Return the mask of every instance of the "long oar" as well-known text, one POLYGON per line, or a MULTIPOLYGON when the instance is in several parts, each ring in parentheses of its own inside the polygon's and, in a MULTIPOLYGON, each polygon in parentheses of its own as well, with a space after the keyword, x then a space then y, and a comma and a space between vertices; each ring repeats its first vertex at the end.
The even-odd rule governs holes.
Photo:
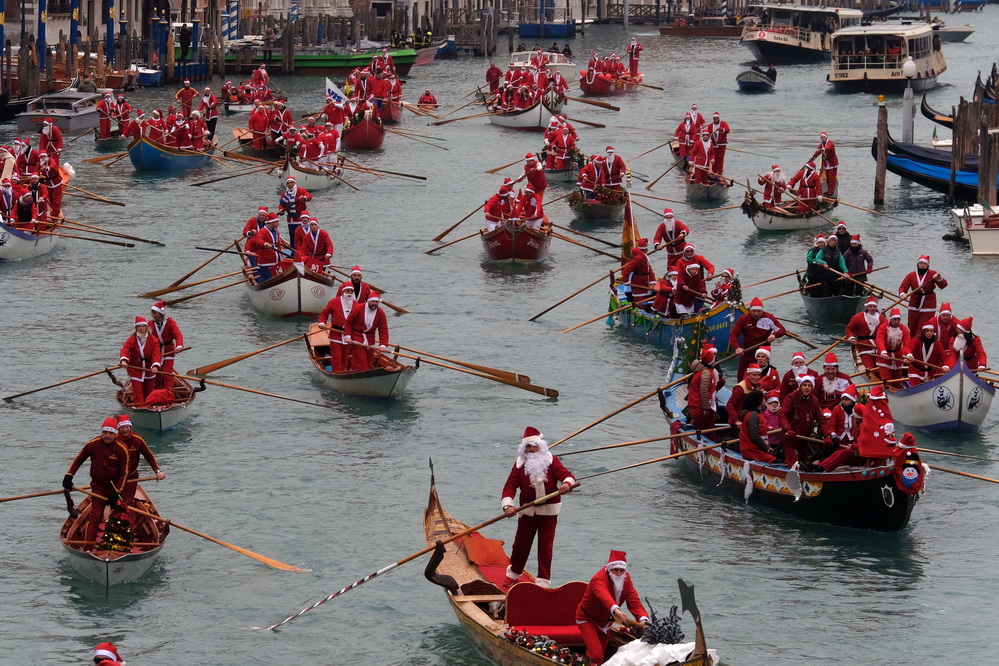
POLYGON ((100 374, 104 374, 105 370, 101 369, 81 376, 61 381, 54 384, 24 392, 8 396, 2 399, 6 402, 10 402, 17 398, 53 388, 66 384, 74 382, 100 374))
POLYGON ((424 144, 429 145, 436 148, 444 150, 449 150, 449 148, 436 144, 430 142, 402 132, 395 130, 386 127, 385 130, 390 133, 424 144))
POLYGON ((621 111, 620 107, 604 102, 568 96, 566 96, 566 99, 607 109, 615 111, 621 111))
POLYGON ((461 106, 460 106, 444 115, 439 117, 444 119, 460 110, 472 105, 478 102, 477 98, 473 100, 461 106))
POLYGON ((646 190, 650 190, 664 177, 679 165, 687 160, 685 157, 681 157, 676 160, 672 166, 671 166, 658 177, 644 188, 646 190))
POLYGON ((195 183, 192 183, 191 186, 202 186, 219 182, 243 176, 262 172, 270 169, 273 167, 266 165, 262 166, 257 166, 247 170, 234 174, 195 183))
POLYGON ((566 118, 571 122, 585 125, 596 128, 606 128, 606 125, 599 123, 592 122, 576 118, 566 118))
POLYGON ((108 201, 103 200, 92 196, 66 191, 64 192, 64 196, 79 198, 89 201, 93 201, 99 203, 105 203, 124 207, 126 205, 124 203, 108 201))
POLYGON ((638 201, 631 201, 632 204, 637 206, 649 212, 659 215, 660 211, 655 210, 650 207, 645 205, 638 201))
POLYGON ((218 250, 214 256, 190 272, 180 278, 168 287, 176 287, 192 276, 210 263, 224 254, 232 247, 236 245, 241 239, 236 239, 222 250, 218 250))
MULTIPOLYGON (((543 315, 576 296, 606 279, 606 276, 602 276, 546 309, 530 318, 528 321, 534 321, 543 315)), ((610 280, 613 282, 614 271, 610 271, 610 280)))
POLYGON ((941 467, 936 465, 928 464, 931 469, 944 472, 975 479, 999 484, 999 479, 982 476, 948 468, 941 467))
POLYGON ((137 295, 138 298, 157 298, 163 295, 207 283, 213 281, 230 277, 243 273, 243 269, 236 271, 194 282, 152 291, 137 295))
POLYGON ((425 254, 432 254, 436 252, 452 245, 456 244, 460 242, 480 235, 480 230, 466 236, 437 247, 427 251, 425 251, 425 254))
MULTIPOLYGON (((287 564, 220 540, 216 538, 157 515, 145 511, 133 506, 127 506, 128 510, 176 528, 212 542, 256 560, 273 568, 286 571, 303 572, 308 570, 287 564)), ((74 485, 75 490, 97 499, 107 500, 107 498, 74 485)))
POLYGON ((567 333, 594 322, 599 321, 615 314, 632 308, 636 306, 654 299, 655 297, 651 296, 626 305, 610 311, 592 319, 563 330, 559 331, 559 333, 567 333))
POLYGON ((121 202, 115 201, 104 197, 95 193, 88 191, 66 182, 66 187, 77 191, 90 196, 96 199, 115 205, 121 206, 125 206, 125 204, 121 202))
POLYGON ((267 346, 258 350, 247 353, 242 355, 187 371, 189 375, 205 375, 261 353, 305 338, 308 334, 303 334, 287 340, 267 346))
POLYGON ((732 426, 724 425, 698 431, 687 431, 666 436, 636 440, 622 443, 609 445, 582 450, 561 452, 560 457, 605 450, 636 445, 653 442, 666 441, 694 434, 702 434, 726 430, 730 430, 732 426))
MULTIPOLYGON (((407 314, 409 311, 399 306, 393 304, 383 299, 381 303, 399 314, 407 314)), ((338 274, 349 279, 350 279, 350 274, 331 266, 326 266, 330 271, 338 274)), ((386 291, 375 286, 369 283, 368 285, 372 290, 376 292, 382 297, 386 291)))
POLYGON ((664 91, 664 88, 648 84, 643 83, 636 81, 630 81, 638 86, 652 89, 660 91, 664 91))
MULTIPOLYGON (((0 503, 18 500, 49 496, 59 495, 64 493, 64 489, 58 489, 60 490, 47 491, 34 493, 23 495, 0 498, 0 503)), ((156 476, 146 477, 136 479, 130 479, 126 480, 126 483, 137 483, 157 480, 156 476)), ((91 489, 91 486, 84 486, 81 488, 91 489)))
POLYGON ((774 277, 752 283, 748 285, 742 286, 742 289, 746 289, 770 282, 789 277, 794 276, 799 272, 795 271, 789 273, 774 277))
POLYGON ((82 162, 94 164, 102 162, 107 160, 114 159, 119 159, 127 155, 127 151, 91 158, 83 159, 82 162))
POLYGON ((246 278, 240 280, 207 290, 193 294, 165 301, 167 306, 171 306, 180 303, 208 294, 227 288, 247 283, 246 278))
POLYGON ((667 141, 667 142, 653 148, 642 153, 635 157, 630 160, 632 162, 644 156, 671 144, 671 141, 667 141))
POLYGON ((997 463, 999 463, 999 459, 995 459, 984 457, 974 456, 952 452, 917 447, 917 450, 922 453, 929 453, 975 460, 997 463))
POLYGON ((620 249, 620 245, 605 240, 567 227, 552 222, 553 227, 572 233, 573 233, 604 244, 611 247, 620 249))
MULTIPOLYGON (((195 382, 199 382, 203 381, 207 384, 220 387, 279 399, 327 409, 331 409, 330 406, 271 393, 239 386, 206 379, 198 377, 174 373, 159 372, 158 374, 177 377, 195 382)), ((123 367, 130 367, 136 370, 144 369, 136 366, 120 366, 123 367)))
POLYGON ((816 354, 816 355, 806 362, 806 366, 810 365, 830 351, 835 347, 846 341, 841 338, 837 338, 834 342, 816 354))
MULTIPOLYGON (((413 179, 422 180, 427 180, 426 176, 419 175, 402 172, 391 171, 369 167, 364 167, 360 165, 356 165, 356 168, 370 173, 377 176, 385 175, 396 176, 413 179)), ((354 164, 350 160, 346 160, 347 163, 354 164)), ((343 164, 341 167, 346 168, 343 164)))
POLYGON ((530 383, 530 377, 525 375, 508 371, 501 370, 481 365, 469 363, 411 348, 400 345, 393 345, 399 348, 423 356, 427 356, 459 365, 475 370, 521 383, 530 383))
MULTIPOLYGON (((557 398, 559 394, 558 390, 511 380, 485 373, 478 372, 417 356, 408 355, 400 352, 396 352, 397 355, 406 358, 417 360, 434 365, 468 374, 511 386, 552 398, 557 398)), ((353 345, 379 351, 378 347, 374 346, 366 345, 356 342, 352 342, 353 345)))
POLYGON ((87 241, 113 245, 117 246, 134 248, 136 244, 94 238, 84 237, 48 231, 42 231, 40 230, 34 233, 41 235, 46 235, 87 241))
POLYGON ((726 149, 729 151, 736 152, 758 156, 765 157, 769 159, 777 160, 781 158, 777 157, 750 151, 732 148, 731 146, 726 149))
POLYGON ((484 173, 494 174, 505 169, 521 162, 523 158, 520 158, 512 162, 496 168, 488 170, 484 173))
POLYGON ((447 124, 464 120, 480 118, 493 115, 495 114, 492 112, 485 112, 463 117, 455 118, 433 122, 428 125, 435 126, 441 126, 447 124))
POLYGON ((114 231, 72 220, 64 219, 62 227, 71 228, 75 228, 75 230, 83 231, 115 237, 165 247, 164 243, 157 241, 134 236, 114 231))
POLYGON ((609 257, 616 260, 620 260, 620 256, 603 251, 586 245, 568 237, 553 231, 551 235, 556 238, 584 248, 596 253, 609 257))
POLYGON ((823 196, 822 199, 867 212, 905 222, 909 222, 909 220, 867 208, 845 202, 840 199, 837 199, 823 196))

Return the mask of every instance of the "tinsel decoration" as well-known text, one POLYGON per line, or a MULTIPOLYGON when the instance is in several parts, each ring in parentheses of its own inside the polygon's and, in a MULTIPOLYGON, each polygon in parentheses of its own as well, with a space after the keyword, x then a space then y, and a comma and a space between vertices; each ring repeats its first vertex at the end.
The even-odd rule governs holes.
POLYGON ((590 666, 590 661, 586 656, 572 652, 569 648, 560 646, 554 641, 547 637, 528 634, 525 630, 509 630, 505 636, 506 640, 519 646, 551 660, 556 663, 574 666, 590 666))
POLYGON ((741 279, 737 276, 733 279, 733 283, 728 293, 726 300, 732 303, 741 303, 743 296, 742 297, 741 279))
POLYGON ((105 527, 98 550, 109 550, 119 552, 126 552, 130 550, 134 535, 132 531, 132 526, 125 509, 116 503, 112 509, 105 523, 105 527))
POLYGON ((680 625, 680 617, 677 606, 673 605, 667 618, 658 617, 654 608, 646 597, 646 603, 650 613, 650 619, 646 622, 645 631, 641 638, 643 642, 650 644, 677 644, 685 642, 685 636, 680 625))

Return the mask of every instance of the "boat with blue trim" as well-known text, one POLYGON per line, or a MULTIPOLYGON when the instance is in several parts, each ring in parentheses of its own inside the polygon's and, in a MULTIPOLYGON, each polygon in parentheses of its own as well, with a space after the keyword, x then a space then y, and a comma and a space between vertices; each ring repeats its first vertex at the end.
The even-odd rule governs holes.
POLYGON ((214 147, 209 147, 207 152, 181 149, 164 145, 150 140, 147 136, 143 136, 129 144, 126 150, 129 158, 137 171, 145 171, 171 173, 175 173, 205 166, 213 159, 208 153, 214 151, 214 147))

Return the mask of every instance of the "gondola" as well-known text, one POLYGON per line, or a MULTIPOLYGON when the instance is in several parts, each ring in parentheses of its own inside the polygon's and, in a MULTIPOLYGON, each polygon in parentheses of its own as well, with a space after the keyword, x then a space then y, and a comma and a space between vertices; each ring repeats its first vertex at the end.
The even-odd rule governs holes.
MULTIPOLYGON (((748 503, 770 507, 805 520, 842 526, 883 531, 899 531, 907 526, 918 495, 903 492, 895 474, 893 463, 890 459, 871 466, 841 467, 832 472, 806 473, 780 465, 745 460, 736 449, 717 447, 681 456, 687 467, 711 488, 720 487, 748 503)), ((713 441, 694 432, 681 416, 687 388, 681 385, 660 392, 660 405, 667 420, 676 431, 690 433, 671 440, 671 454, 692 451, 713 445, 713 441)), ((726 400, 730 392, 725 388, 718 396, 726 400)))
MULTIPOLYGON (((159 554, 169 533, 169 523, 129 511, 133 525, 131 545, 123 550, 115 550, 98 547, 87 553, 88 544, 85 539, 90 516, 91 499, 88 495, 77 507, 78 515, 67 519, 60 530, 60 539, 64 548, 70 557, 70 563, 77 572, 95 583, 109 587, 118 584, 137 580, 152 566, 159 554)), ((145 512, 159 516, 157 510, 140 485, 135 492, 135 506, 145 512)))
POLYGON ((282 145, 275 145, 263 148, 254 148, 252 144, 252 131, 247 128, 233 128, 232 133, 233 137, 238 140, 240 151, 247 156, 259 159, 268 160, 277 160, 283 158, 286 153, 286 148, 282 145))
POLYGON ((750 69, 744 71, 737 75, 736 82, 740 90, 746 92, 772 92, 775 88, 775 81, 771 80, 765 73, 750 69))
MULTIPOLYGON (((889 383, 886 391, 894 421, 927 431, 945 431, 971 433, 978 432, 989 411, 996 389, 972 372, 961 357, 957 365, 944 374, 925 382, 909 387, 897 382, 889 383)), ((866 370, 859 358, 857 347, 853 346, 853 359, 858 370, 866 370)), ((881 378, 876 370, 864 372, 868 381, 880 382, 881 378)))
POLYGON ((95 148, 97 152, 115 153, 125 151, 132 141, 132 138, 128 136, 112 136, 104 138, 99 138, 96 127, 94 131, 95 143, 95 148))
POLYGON ((954 121, 953 116, 940 113, 930 107, 924 94, 921 101, 920 110, 922 114, 925 117, 942 126, 952 129, 954 121))
MULTIPOLYGON (((412 366, 402 364, 379 352, 374 355, 377 367, 364 371, 333 372, 328 364, 330 343, 327 331, 319 328, 318 323, 312 323, 309 327, 306 344, 310 359, 313 365, 320 373, 325 384, 336 391, 347 395, 384 398, 402 396, 419 367, 419 362, 412 366)), ((364 353, 364 349, 358 349, 358 353, 364 353)))
POLYGON ((215 151, 213 146, 206 148, 205 152, 185 150, 167 146, 153 141, 146 136, 142 136, 130 143, 126 149, 130 160, 137 171, 142 171, 166 173, 176 173, 205 166, 211 162, 213 158, 206 154, 215 151))
MULTIPOLYGON (((59 237, 51 234, 41 233, 19 229, 14 226, 0 222, 0 262, 7 261, 15 261, 33 258, 51 252, 58 245, 59 237)), ((58 232, 62 221, 55 221, 47 231, 58 232)))
POLYGON ((366 116, 358 122, 345 127, 342 134, 341 144, 344 149, 353 150, 376 150, 382 147, 385 137, 386 131, 378 121, 366 116))
MULTIPOLYGON (((704 342, 711 342, 721 356, 735 351, 730 346, 730 334, 736 320, 748 311, 744 304, 725 301, 701 312, 675 319, 664 319, 640 309, 632 307, 608 316, 607 326, 616 326, 622 332, 638 339, 672 351, 674 358, 673 369, 678 372, 686 372, 693 360, 697 357, 704 342)), ((618 295, 612 292, 608 312, 618 310, 628 303, 618 295)))
MULTIPOLYGON (((937 191, 945 194, 949 193, 950 183, 950 168, 927 164, 910 158, 887 153, 886 168, 891 172, 937 191)), ((960 200, 973 202, 978 200, 978 173, 960 170, 955 172, 955 196, 960 200)), ((872 155, 877 159, 877 138, 872 142, 872 155)), ((999 192, 999 180, 997 180, 997 192, 999 192)))
POLYGON ((689 201, 725 201, 728 197, 728 192, 731 186, 731 181, 727 184, 717 180, 713 180, 707 184, 703 184, 692 181, 686 181, 686 199, 689 201))
POLYGON ((777 209, 765 210, 755 197, 756 190, 748 189, 741 210, 751 219, 758 230, 769 232, 784 232, 800 230, 821 229, 829 226, 828 214, 838 204, 836 200, 831 201, 825 198, 819 199, 815 209, 808 213, 796 213, 797 203, 792 201, 777 209))
MULTIPOLYGON (((806 280, 798 273, 799 289, 805 308, 813 318, 823 323, 845 325, 852 317, 863 309, 864 303, 868 296, 868 292, 864 290, 858 295, 846 295, 826 296, 812 295, 820 288, 806 289, 806 280)), ((847 288, 852 288, 857 285, 847 282, 847 288)))
POLYGON ((297 160, 289 160, 280 174, 282 184, 288 176, 296 179, 297 185, 311 192, 325 190, 341 182, 339 178, 341 171, 338 165, 344 163, 341 155, 337 165, 324 165, 320 169, 318 165, 308 166, 297 160))
POLYGON ((134 427, 160 431, 168 431, 180 425, 190 416, 191 408, 197 393, 205 390, 204 381, 197 388, 181 377, 171 377, 171 389, 174 395, 174 401, 171 405, 135 407, 132 397, 131 381, 127 379, 123 385, 108 368, 106 371, 114 384, 120 387, 116 394, 116 398, 120 406, 128 415, 134 427))
POLYGON ((642 79, 641 73, 637 80, 623 76, 614 76, 604 73, 595 73, 591 76, 584 69, 580 74, 580 88, 585 95, 596 96, 616 96, 636 92, 642 79))
POLYGON ((4 89, 0 96, 0 122, 6 122, 15 119, 17 115, 26 111, 28 104, 33 101, 37 97, 11 98, 9 89, 4 89))
MULTIPOLYGON (((327 303, 336 293, 337 281, 328 275, 311 270, 303 264, 289 262, 285 269, 260 284, 250 277, 245 281, 251 303, 257 310, 267 315, 285 318, 298 317, 318 317, 327 303)), ((250 264, 247 256, 241 256, 245 269, 250 270, 250 264)), ((236 250, 242 252, 242 245, 237 242, 236 250)))
MULTIPOLYGON (((577 654, 582 652, 582 639, 574 619, 576 609, 587 587, 585 582, 573 581, 552 589, 539 587, 526 571, 522 581, 510 587, 504 586, 505 570, 509 563, 502 541, 487 538, 479 532, 472 532, 438 547, 425 573, 428 580, 442 587, 459 622, 476 648, 492 662, 501 666, 546 666, 565 662, 550 658, 531 648, 513 641, 513 630, 547 638, 577 654)), ((425 539, 429 547, 469 530, 469 526, 451 516, 442 505, 432 476, 430 494, 424 516, 425 539)), ((707 650, 699 616, 695 616, 696 634, 694 642, 673 645, 678 657, 667 666, 706 666, 719 663, 715 650, 707 650)), ((615 627, 611 629, 609 648, 616 650, 632 642, 634 637, 615 627)))
MULTIPOLYGON (((888 151, 896 155, 910 158, 926 164, 944 167, 949 170, 951 165, 953 155, 951 151, 924 147, 916 144, 895 141, 889 132, 887 136, 888 151)), ((963 171, 977 173, 979 166, 979 155, 965 154, 963 171)))
POLYGON ((540 229, 535 229, 518 220, 509 220, 491 231, 485 229, 479 230, 484 250, 489 260, 494 261, 521 264, 532 264, 547 258, 552 236, 552 228, 549 219, 545 217, 540 229))

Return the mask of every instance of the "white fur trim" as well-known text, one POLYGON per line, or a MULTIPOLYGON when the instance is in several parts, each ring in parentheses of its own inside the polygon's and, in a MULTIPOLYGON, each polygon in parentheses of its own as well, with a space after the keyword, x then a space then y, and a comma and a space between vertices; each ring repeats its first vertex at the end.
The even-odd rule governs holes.
POLYGON ((612 561, 608 563, 605 567, 606 570, 609 571, 616 568, 622 568, 627 570, 628 566, 626 561, 619 560, 617 561, 612 561))
POLYGON ((535 583, 539 586, 545 588, 551 588, 551 583, 550 579, 536 578, 535 583))
POLYGON ((107 650, 95 650, 93 657, 104 657, 113 660, 117 660, 117 655, 107 650))
POLYGON ((506 571, 506 576, 514 580, 519 580, 523 573, 519 574, 514 573, 508 564, 506 571))
POLYGON ((513 497, 503 497, 501 503, 501 507, 505 509, 507 507, 516 507, 513 497))

